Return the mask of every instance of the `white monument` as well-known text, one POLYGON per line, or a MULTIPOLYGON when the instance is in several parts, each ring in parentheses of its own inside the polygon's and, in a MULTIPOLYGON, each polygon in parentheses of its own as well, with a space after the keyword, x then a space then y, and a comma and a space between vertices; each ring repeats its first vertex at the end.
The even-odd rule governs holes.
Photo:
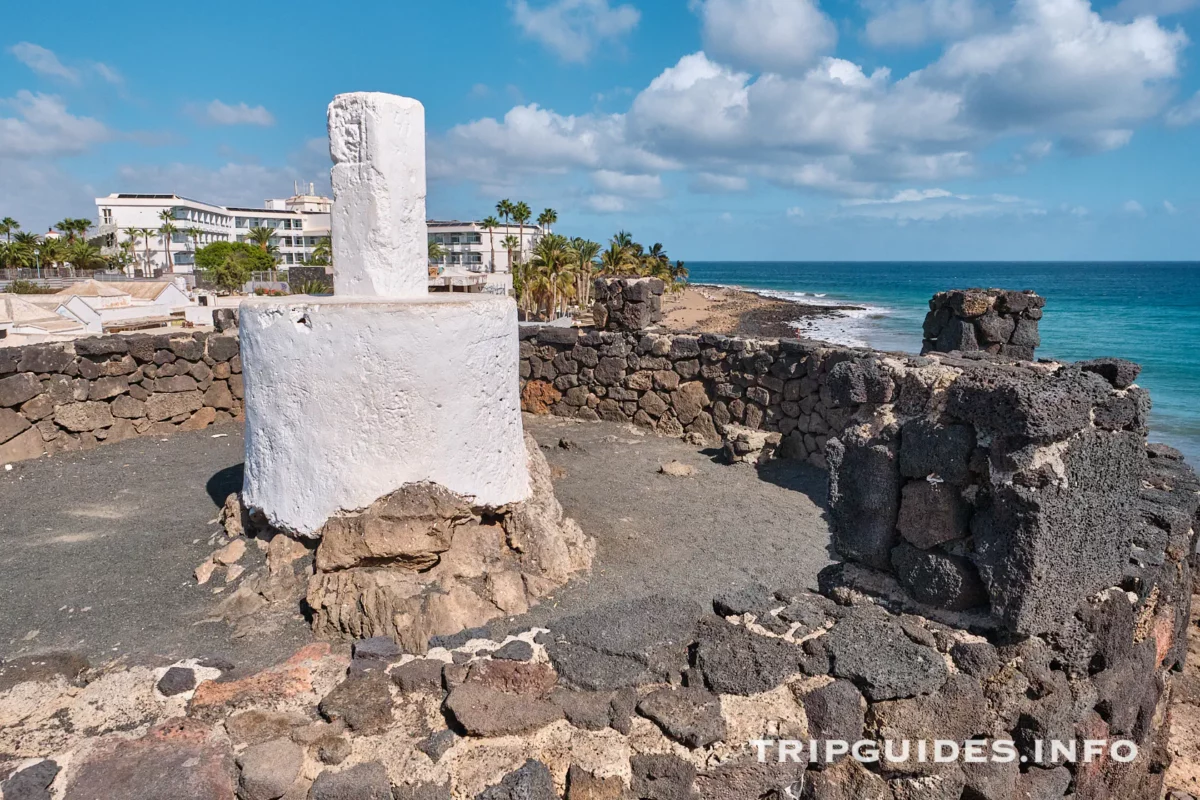
POLYGON ((273 526, 303 536, 313 536, 333 514, 361 510, 407 483, 431 481, 472 499, 479 506, 497 507, 527 499, 530 485, 519 403, 517 312, 512 298, 489 295, 428 294, 425 189, 424 107, 416 100, 379 93, 354 93, 336 96, 328 111, 334 202, 332 229, 335 296, 327 298, 247 300, 240 308, 240 334, 245 390, 246 444, 244 503, 263 512, 273 526))

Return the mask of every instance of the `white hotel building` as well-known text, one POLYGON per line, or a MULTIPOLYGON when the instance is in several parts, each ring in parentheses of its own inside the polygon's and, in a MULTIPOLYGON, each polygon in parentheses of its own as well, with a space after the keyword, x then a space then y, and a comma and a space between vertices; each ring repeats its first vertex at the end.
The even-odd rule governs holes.
POLYGON ((331 199, 310 193, 309 195, 298 194, 289 198, 267 200, 262 208, 228 207, 189 199, 172 194, 114 194, 96 199, 99 222, 96 233, 103 255, 115 255, 121 242, 130 240, 130 228, 150 228, 157 231, 162 224, 161 212, 169 211, 177 231, 170 238, 169 247, 163 236, 137 237, 134 252, 137 269, 144 269, 148 250, 151 273, 160 269, 163 274, 194 273, 194 250, 216 241, 246 241, 251 227, 270 227, 276 230, 274 242, 278 249, 280 267, 303 263, 310 258, 319 241, 330 234, 331 199), (195 236, 188 230, 194 228, 200 232, 195 236))

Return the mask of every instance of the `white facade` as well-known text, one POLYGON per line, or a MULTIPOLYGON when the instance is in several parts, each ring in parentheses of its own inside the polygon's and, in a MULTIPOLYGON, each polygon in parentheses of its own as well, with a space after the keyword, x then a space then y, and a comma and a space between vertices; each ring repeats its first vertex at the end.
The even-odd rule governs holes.
POLYGON ((511 264, 508 251, 502 243, 510 235, 521 243, 521 247, 513 250, 513 260, 527 259, 531 253, 534 241, 541 231, 536 225, 525 225, 523 229, 515 224, 501 225, 489 231, 476 221, 444 221, 430 220, 427 224, 429 244, 438 244, 446 253, 442 258, 430 260, 431 264, 449 271, 463 271, 481 273, 511 273, 511 264))
POLYGON ((330 234, 330 199, 310 194, 266 201, 263 208, 229 207, 187 199, 173 194, 112 194, 96 199, 98 216, 97 237, 103 254, 109 256, 117 254, 120 243, 135 238, 134 256, 136 268, 149 275, 160 269, 164 273, 193 273, 195 249, 217 241, 246 241, 251 227, 274 227, 280 267, 303 263, 310 258, 319 241, 330 234), (161 214, 168 210, 178 231, 169 240, 157 233, 163 222, 161 214), (156 232, 149 237, 131 236, 130 229, 151 228, 156 232))

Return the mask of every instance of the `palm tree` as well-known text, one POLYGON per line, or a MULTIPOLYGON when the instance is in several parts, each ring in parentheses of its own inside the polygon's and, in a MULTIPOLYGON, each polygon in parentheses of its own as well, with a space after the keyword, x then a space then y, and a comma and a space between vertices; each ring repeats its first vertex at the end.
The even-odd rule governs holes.
POLYGON ((498 215, 504 219, 505 227, 508 227, 508 221, 511 216, 515 206, 509 199, 502 199, 496 203, 496 211, 498 215))
POLYGON ((121 252, 120 257, 122 271, 129 275, 130 273, 129 268, 136 262, 136 240, 129 238, 117 244, 121 252))
POLYGON ((595 258, 601 253, 601 244, 577 236, 571 242, 571 247, 576 259, 577 297, 581 308, 585 309, 589 306, 595 258))
POLYGON ((61 239, 55 238, 50 238, 43 241, 38 245, 37 250, 39 256, 40 262, 43 266, 55 267, 64 260, 65 256, 66 244, 61 239))
POLYGON ((489 235, 491 255, 490 272, 495 272, 495 251, 494 232, 500 223, 494 216, 488 216, 482 221, 481 226, 484 230, 488 231, 489 235))
POLYGON ((73 242, 75 238, 75 220, 69 218, 66 218, 54 224, 53 228, 67 237, 68 241, 73 242))
POLYGON ((518 222, 519 226, 519 240, 522 260, 524 257, 523 253, 524 243, 523 232, 525 224, 530 221, 532 214, 530 207, 523 200, 512 207, 511 214, 513 220, 518 222))
POLYGON ((200 228, 192 226, 194 227, 185 228, 184 233, 191 239, 193 247, 193 252, 199 249, 199 239, 204 233, 200 228))
POLYGON ((320 238, 317 242, 312 253, 311 260, 312 264, 325 266, 330 265, 332 261, 331 239, 328 235, 320 238))
POLYGON ((513 254, 513 250, 519 248, 519 240, 510 234, 502 240, 501 245, 507 250, 509 261, 511 271, 516 272, 516 267, 520 260, 514 263, 513 254))
POLYGON ((428 259, 430 263, 438 262, 446 257, 446 250, 439 244, 431 240, 428 244, 428 259))
POLYGON ((671 281, 669 286, 672 291, 679 291, 683 289, 687 282, 688 274, 689 274, 684 262, 680 260, 676 260, 673 266, 670 267, 670 271, 671 281))
POLYGON ((12 234, 18 231, 21 226, 16 220, 11 217, 5 217, 0 222, 0 232, 6 236, 6 241, 11 244, 12 238, 12 234))
POLYGON ((130 245, 132 256, 132 266, 135 273, 137 266, 137 249, 139 237, 141 239, 143 228, 134 227, 124 229, 127 236, 126 242, 130 245))
POLYGON ((155 229, 147 227, 129 229, 130 235, 143 238, 144 251, 143 270, 143 275, 148 277, 151 273, 150 239, 157 233, 155 229))
POLYGON ((177 233, 179 229, 171 222, 164 220, 157 232, 162 239, 164 244, 166 267, 166 271, 170 272, 174 272, 174 268, 171 259, 170 245, 172 236, 177 233))
POLYGON ((247 243, 253 244, 259 247, 265 251, 270 252, 273 243, 271 239, 275 238, 276 232, 274 228, 266 226, 257 226, 249 229, 246 239, 247 243))
POLYGON ((537 221, 543 235, 549 232, 549 227, 557 222, 558 218, 557 212, 553 209, 547 208, 538 216, 537 221))
POLYGON ((544 300, 548 315, 554 313, 560 306, 560 293, 569 293, 575 278, 572 268, 575 256, 566 237, 554 233, 538 239, 534 246, 530 262, 529 279, 526 283, 526 290, 536 310, 540 310, 544 300))
POLYGON ((80 240, 71 243, 67 250, 66 260, 79 270, 94 270, 104 266, 106 262, 102 257, 99 249, 85 241, 80 240))

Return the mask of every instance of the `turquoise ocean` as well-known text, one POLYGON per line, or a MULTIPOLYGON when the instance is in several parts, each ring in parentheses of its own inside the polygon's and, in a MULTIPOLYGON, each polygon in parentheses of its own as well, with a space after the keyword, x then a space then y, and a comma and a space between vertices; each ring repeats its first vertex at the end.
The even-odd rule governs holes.
POLYGON ((865 307, 863 312, 844 312, 837 318, 820 320, 798 329, 799 334, 835 342, 919 353, 922 323, 933 293, 951 288, 992 287, 1034 290, 1046 298, 1045 316, 1040 325, 1042 343, 1038 356, 1070 361, 1113 355, 1135 361, 1144 367, 1137 383, 1150 391, 1153 399, 1151 440, 1168 443, 1182 450, 1193 465, 1200 465, 1200 262, 1139 263, 991 262, 687 262, 692 282, 739 287, 775 297, 810 304, 853 304, 865 307))

